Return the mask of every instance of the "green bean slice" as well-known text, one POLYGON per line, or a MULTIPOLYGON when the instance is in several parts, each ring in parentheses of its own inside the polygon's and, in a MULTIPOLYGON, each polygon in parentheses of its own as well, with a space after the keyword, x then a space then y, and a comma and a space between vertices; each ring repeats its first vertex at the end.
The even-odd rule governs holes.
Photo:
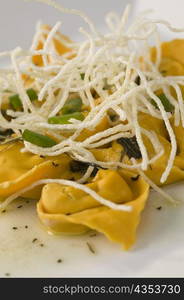
POLYGON ((57 144, 53 139, 47 136, 31 131, 27 129, 23 131, 22 137, 24 138, 22 139, 32 144, 36 145, 40 147, 47 148, 51 147, 57 144))

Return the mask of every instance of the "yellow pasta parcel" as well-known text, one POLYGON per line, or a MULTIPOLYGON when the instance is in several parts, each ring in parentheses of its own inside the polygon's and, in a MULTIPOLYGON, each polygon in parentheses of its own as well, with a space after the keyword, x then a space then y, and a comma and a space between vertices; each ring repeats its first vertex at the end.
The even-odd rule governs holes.
POLYGON ((92 182, 86 185, 101 196, 115 203, 121 204, 125 203, 133 209, 130 212, 111 209, 102 205, 85 192, 72 187, 57 185, 59 184, 48 184, 43 188, 41 198, 37 206, 38 215, 43 224, 51 231, 56 233, 75 234, 80 234, 92 229, 104 234, 112 241, 121 244, 124 249, 128 249, 134 244, 136 237, 136 230, 140 220, 140 216, 149 194, 149 186, 143 179, 131 172, 127 171, 122 171, 100 170, 92 182), (52 202, 50 200, 52 194, 52 202))
MULTIPOLYGON (((2 200, 20 190, 26 187, 28 187, 33 183, 41 179, 63 177, 68 178, 69 174, 68 169, 68 165, 70 158, 65 155, 61 155, 57 157, 46 158, 27 152, 22 153, 21 150, 23 146, 21 142, 18 142, 11 145, 1 145, 0 148, 0 196, 2 200)), ((39 199, 41 191, 41 187, 38 187, 22 196, 28 197, 32 199, 39 199)))

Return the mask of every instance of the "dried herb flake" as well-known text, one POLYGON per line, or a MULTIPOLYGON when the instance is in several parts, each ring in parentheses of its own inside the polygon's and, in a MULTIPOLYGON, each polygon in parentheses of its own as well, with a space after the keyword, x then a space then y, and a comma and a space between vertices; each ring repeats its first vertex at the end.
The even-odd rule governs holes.
POLYGON ((139 146, 137 142, 136 136, 135 136, 131 138, 121 138, 117 140, 118 143, 122 145, 128 157, 131 158, 139 159, 143 157, 142 156, 139 146))
POLYGON ((92 233, 88 236, 91 237, 96 237, 97 235, 97 233, 92 233))
POLYGON ((20 205, 16 207, 19 209, 23 207, 23 206, 24 205, 20 205))
POLYGON ((97 174, 98 170, 101 167, 87 162, 83 162, 74 160, 70 162, 70 171, 74 173, 77 173, 78 172, 82 174, 86 174, 85 173, 87 170, 89 166, 93 166, 94 168, 93 173, 92 171, 91 177, 93 177, 97 174))
POLYGON ((90 252, 94 254, 96 253, 92 245, 88 242, 86 243, 90 252))
POLYGON ((39 240, 36 238, 35 237, 32 241, 32 243, 34 243, 39 240))
POLYGON ((155 209, 160 210, 163 208, 160 206, 155 209))
POLYGON ((140 175, 138 175, 134 177, 131 177, 132 182, 133 181, 137 181, 139 179, 140 175))
POLYGON ((52 162, 52 164, 54 167, 58 167, 60 165, 54 162, 52 162))
MULTIPOLYGON (((174 107, 165 95, 166 94, 161 94, 159 95, 158 96, 158 97, 160 100, 162 104, 163 105, 166 112, 171 112, 171 114, 174 110, 174 107)), ((154 101, 156 100, 151 99, 151 103, 156 109, 160 109, 159 108, 156 102, 154 101)))
POLYGON ((139 75, 135 78, 135 82, 138 86, 139 85, 141 84, 141 79, 139 75))

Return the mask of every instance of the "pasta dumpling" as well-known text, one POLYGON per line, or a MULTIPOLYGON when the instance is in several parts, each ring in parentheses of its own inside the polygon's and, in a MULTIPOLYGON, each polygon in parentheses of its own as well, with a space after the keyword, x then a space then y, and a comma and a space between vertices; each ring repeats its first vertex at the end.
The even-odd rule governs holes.
POLYGON ((122 245, 124 249, 129 249, 135 241, 136 231, 138 225, 140 221, 140 215, 145 206, 146 201, 149 193, 149 186, 143 179, 139 178, 135 179, 135 174, 127 171, 120 171, 100 170, 92 183, 86 185, 108 200, 117 203, 126 203, 132 208, 132 212, 114 210, 99 204, 90 196, 84 192, 77 189, 56 184, 49 184, 43 187, 41 198, 37 206, 38 215, 42 222, 50 231, 59 232, 70 234, 80 234, 89 230, 89 229, 93 229, 106 235, 109 239, 122 245), (52 202, 50 200, 52 196, 52 202))
MULTIPOLYGON (((52 158, 43 158, 37 155, 28 152, 24 153, 20 152, 23 146, 22 143, 18 142, 10 146, 4 145, 0 146, 0 166, 1 164, 0 173, 0 195, 1 199, 5 198, 22 189, 41 179, 63 177, 61 176, 67 177, 68 169, 68 164, 70 160, 66 155, 62 155, 52 158)), ((37 187, 29 192, 22 196, 28 197, 32 199, 39 199, 41 191, 41 187, 37 187)))

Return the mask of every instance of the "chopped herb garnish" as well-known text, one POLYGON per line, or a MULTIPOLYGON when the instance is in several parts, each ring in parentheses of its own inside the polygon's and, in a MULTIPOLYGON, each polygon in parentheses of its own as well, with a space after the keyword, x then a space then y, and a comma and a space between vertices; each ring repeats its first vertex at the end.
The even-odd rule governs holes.
POLYGON ((73 119, 79 120, 82 121, 84 120, 84 115, 80 112, 73 112, 75 113, 68 114, 64 114, 60 116, 57 116, 49 118, 48 121, 49 124, 71 124, 70 120, 73 119))
POLYGON ((60 165, 54 162, 52 162, 52 164, 54 167, 58 167, 60 165))
POLYGON ((161 210, 163 208, 160 206, 156 208, 158 209, 156 210, 161 210))
POLYGON ((26 224, 25 226, 26 230, 28 227, 26 224))
POLYGON ((39 240, 36 238, 35 237, 32 241, 32 243, 34 243, 39 240))
POLYGON ((76 173, 78 172, 84 174, 87 170, 89 166, 93 166, 94 168, 93 173, 92 171, 91 177, 93 177, 97 174, 98 170, 99 167, 97 165, 93 165, 89 163, 85 162, 75 161, 77 160, 72 160, 70 163, 70 168, 71 172, 76 173))
POLYGON ((36 92, 33 88, 30 88, 29 90, 28 88, 26 92, 30 100, 33 101, 38 99, 38 96, 36 92))
POLYGON ((41 245, 40 243, 40 247, 44 247, 44 246, 43 242, 41 245))
POLYGON ((5 208, 3 211, 2 209, 2 213, 5 213, 6 212, 5 208))
POLYGON ((71 114, 76 112, 80 112, 82 108, 82 102, 81 98, 70 98, 72 99, 68 99, 65 104, 61 110, 62 114, 71 114))
POLYGON ((5 273, 5 276, 9 277, 11 274, 9 273, 5 273))
POLYGON ((12 227, 13 230, 17 230, 19 228, 17 227, 12 227))
POLYGON ((83 173, 85 173, 88 167, 88 166, 85 162, 75 161, 77 160, 72 160, 70 163, 70 171, 74 173, 78 172, 83 173))
POLYGON ((20 98, 18 94, 17 94, 10 96, 9 99, 10 104, 13 108, 15 110, 22 108, 22 103, 20 98))
POLYGON ((13 130, 11 129, 4 129, 6 130, 0 129, 0 134, 1 138, 0 139, 3 139, 9 137, 13 134, 13 130))
POLYGON ((125 151, 129 158, 133 158, 138 159, 142 158, 142 155, 138 144, 137 141, 136 137, 135 136, 131 138, 121 138, 117 140, 118 143, 122 145, 125 151))
POLYGON ((93 177, 95 177, 99 169, 96 167, 94 167, 94 169, 90 176, 93 177))
POLYGON ((54 140, 47 136, 45 136, 41 134, 31 131, 27 129, 23 132, 22 136, 24 140, 32 144, 36 145, 40 147, 47 148, 51 147, 57 144, 54 140))
POLYGON ((131 177, 132 182, 133 181, 137 181, 139 179, 140 175, 138 175, 134 177, 131 177))
MULTIPOLYGON (((174 106, 173 106, 165 95, 166 94, 161 94, 159 95, 158 96, 158 97, 163 105, 166 112, 173 112, 174 110, 174 106)), ((153 106, 157 109, 159 109, 157 104, 156 103, 152 98, 151 101, 151 102, 153 106)))
POLYGON ((112 122, 116 122, 119 118, 117 114, 110 114, 109 117, 112 122))
POLYGON ((23 207, 23 206, 24 205, 20 205, 16 207, 19 209, 23 207))
POLYGON ((138 86, 139 85, 141 84, 141 79, 139 75, 135 78, 135 82, 138 86))
POLYGON ((92 245, 88 242, 86 243, 90 252, 94 254, 96 253, 92 245))
POLYGON ((57 262, 58 263, 62 263, 64 261, 62 259, 58 259, 57 262))

